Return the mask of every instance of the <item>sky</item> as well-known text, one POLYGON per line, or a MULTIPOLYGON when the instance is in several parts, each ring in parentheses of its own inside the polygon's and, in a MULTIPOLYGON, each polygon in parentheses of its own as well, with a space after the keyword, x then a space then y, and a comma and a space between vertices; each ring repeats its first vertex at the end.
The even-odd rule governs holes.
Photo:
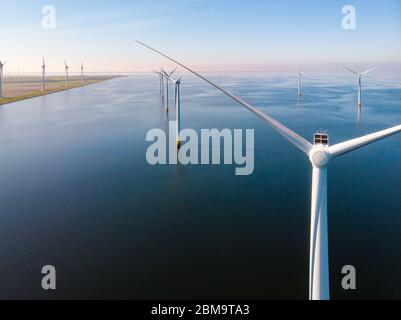
POLYGON ((375 64, 382 69, 401 73, 401 0, 332 0, 328 1, 316 0, 168 0, 99 0, 95 1, 59 0, 0 0, 0 11, 2 15, 0 22, 0 60, 7 60, 5 72, 40 72, 41 58, 45 56, 49 72, 62 72, 64 60, 68 61, 72 71, 78 71, 82 60, 89 72, 142 72, 170 66, 168 62, 134 43, 134 38, 147 43, 168 53, 201 71, 290 71, 301 66, 305 69, 325 71, 334 71, 346 64, 361 69, 375 64), (343 15, 342 7, 350 4, 356 8, 356 29, 346 31, 342 26, 343 15), (42 29, 42 21, 45 17, 41 10, 46 4, 55 7, 55 30, 42 29))

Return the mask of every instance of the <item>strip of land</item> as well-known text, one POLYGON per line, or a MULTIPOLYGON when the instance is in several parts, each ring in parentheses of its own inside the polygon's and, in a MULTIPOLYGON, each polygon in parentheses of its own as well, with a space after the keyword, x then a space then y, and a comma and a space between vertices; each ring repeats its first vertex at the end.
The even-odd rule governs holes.
POLYGON ((66 86, 65 78, 60 76, 50 76, 46 78, 46 91, 41 90, 42 82, 41 77, 35 76, 15 76, 13 77, 6 77, 3 82, 3 94, 5 98, 0 98, 0 105, 6 104, 19 101, 33 98, 62 91, 68 90, 93 84, 119 77, 120 76, 86 76, 83 84, 80 77, 70 77, 68 88, 66 86))

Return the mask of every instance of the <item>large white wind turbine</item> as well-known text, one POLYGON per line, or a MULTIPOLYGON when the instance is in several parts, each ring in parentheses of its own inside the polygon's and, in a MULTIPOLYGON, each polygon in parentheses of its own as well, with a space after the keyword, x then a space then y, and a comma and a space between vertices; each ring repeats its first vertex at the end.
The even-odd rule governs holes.
POLYGON ((350 68, 346 67, 346 69, 358 77, 358 105, 359 109, 362 105, 361 106, 362 94, 362 75, 366 74, 376 69, 376 67, 369 69, 363 72, 359 73, 350 68))
POLYGON ((66 88, 68 88, 69 84, 69 66, 68 66, 66 61, 64 61, 65 67, 66 77, 65 81, 66 79, 66 88))
POLYGON ((82 60, 81 65, 81 85, 83 85, 84 81, 84 65, 82 60))
POLYGON ((3 64, 0 60, 0 98, 4 98, 3 91, 3 83, 4 75, 3 71, 5 63, 6 65, 6 60, 3 64))
POLYGON ((329 137, 327 133, 323 132, 316 133, 312 144, 282 124, 238 97, 222 88, 208 79, 161 52, 141 42, 135 41, 140 44, 172 61, 210 84, 255 114, 267 123, 271 127, 291 143, 307 155, 312 165, 313 170, 312 177, 311 216, 310 249, 310 273, 309 298, 312 300, 326 300, 330 299, 329 280, 328 234, 327 217, 327 168, 329 163, 332 159, 397 133, 401 131, 401 125, 362 137, 331 146, 329 144, 329 137))
POLYGON ((46 66, 44 57, 41 59, 43 59, 43 63, 41 69, 42 67, 42 89, 40 90, 44 91, 46 90, 45 85, 45 80, 46 66))
POLYGON ((301 69, 301 67, 298 72, 298 96, 300 97, 302 96, 302 92, 301 90, 302 88, 301 83, 302 77, 304 74, 301 69))

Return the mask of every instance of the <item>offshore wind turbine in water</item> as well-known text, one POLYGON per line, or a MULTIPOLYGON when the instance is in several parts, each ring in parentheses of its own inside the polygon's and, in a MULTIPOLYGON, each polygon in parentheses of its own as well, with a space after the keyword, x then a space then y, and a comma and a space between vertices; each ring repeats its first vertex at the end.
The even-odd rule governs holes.
POLYGON ((163 75, 162 71, 157 71, 153 70, 153 72, 159 75, 160 92, 160 97, 163 102, 164 99, 164 73, 163 75))
POLYGON ((363 72, 359 73, 350 68, 346 67, 346 69, 358 77, 358 108, 361 108, 362 104, 361 105, 362 95, 362 75, 366 74, 376 69, 376 67, 369 69, 363 72))
POLYGON ((176 122, 176 140, 177 148, 180 148, 181 146, 180 134, 181 128, 181 95, 180 90, 182 75, 177 79, 173 79, 172 77, 166 75, 168 81, 172 82, 174 84, 175 92, 174 90, 175 96, 175 100, 176 122))
POLYGON ((304 74, 304 73, 301 68, 299 68, 298 75, 298 97, 301 97, 302 95, 302 78, 304 74))
POLYGON ((172 72, 168 73, 162 69, 161 68, 161 72, 164 78, 166 78, 166 111, 168 114, 169 110, 169 82, 168 78, 169 78, 174 74, 177 69, 176 67, 172 72))
POLYGON ((7 63, 5 62, 1 62, 0 60, 0 98, 4 98, 3 91, 3 87, 4 73, 3 74, 4 65, 7 63))
POLYGON ((329 273, 328 237, 327 212, 327 169, 331 160, 352 151, 395 134, 401 131, 401 125, 331 146, 329 143, 329 135, 325 132, 319 132, 315 134, 313 144, 308 141, 279 122, 240 98, 229 92, 193 70, 163 53, 139 41, 135 41, 138 43, 170 60, 213 86, 265 121, 268 125, 308 156, 312 166, 311 218, 310 241, 310 251, 309 300, 330 300, 329 273))

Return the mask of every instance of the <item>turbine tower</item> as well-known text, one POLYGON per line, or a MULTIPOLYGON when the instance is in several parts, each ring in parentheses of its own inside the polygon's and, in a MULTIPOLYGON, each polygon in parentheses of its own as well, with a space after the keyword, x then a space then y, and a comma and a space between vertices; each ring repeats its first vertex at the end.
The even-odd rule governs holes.
POLYGON ((302 76, 305 74, 303 73, 301 68, 299 68, 298 75, 298 96, 301 97, 302 95, 302 90, 301 92, 302 87, 301 80, 302 80, 302 76))
POLYGON ((40 90, 44 91, 46 90, 45 85, 45 80, 46 66, 44 57, 42 57, 43 61, 42 68, 41 66, 42 70, 42 89, 40 90))
POLYGON ((365 136, 334 145, 330 147, 328 132, 319 132, 315 134, 313 145, 302 137, 274 119, 240 98, 229 92, 183 64, 171 58, 165 54, 137 40, 136 42, 161 55, 187 70, 222 92, 259 117, 288 141, 307 155, 312 165, 312 181, 311 214, 310 253, 309 294, 309 300, 330 300, 329 274, 328 236, 327 215, 327 169, 331 160, 342 155, 357 149, 395 134, 401 131, 401 125, 396 126, 388 129, 365 136))
POLYGON ((81 65, 81 85, 83 85, 84 81, 84 65, 82 60, 81 65))
POLYGON ((65 81, 66 79, 66 88, 68 88, 69 84, 69 66, 68 66, 66 61, 64 61, 65 67, 66 77, 65 81))
POLYGON ((4 75, 3 71, 5 63, 6 65, 6 60, 3 64, 0 60, 0 98, 4 98, 3 91, 3 83, 4 75))
POLYGON ((176 138, 177 148, 180 148, 181 146, 180 134, 181 130, 181 96, 180 92, 181 80, 183 76, 182 74, 175 82, 175 98, 176 118, 177 125, 176 132, 176 138))
POLYGON ((359 73, 350 68, 346 67, 346 69, 358 77, 358 108, 361 108, 362 90, 362 75, 366 74, 376 69, 376 67, 369 69, 363 72, 359 73))

